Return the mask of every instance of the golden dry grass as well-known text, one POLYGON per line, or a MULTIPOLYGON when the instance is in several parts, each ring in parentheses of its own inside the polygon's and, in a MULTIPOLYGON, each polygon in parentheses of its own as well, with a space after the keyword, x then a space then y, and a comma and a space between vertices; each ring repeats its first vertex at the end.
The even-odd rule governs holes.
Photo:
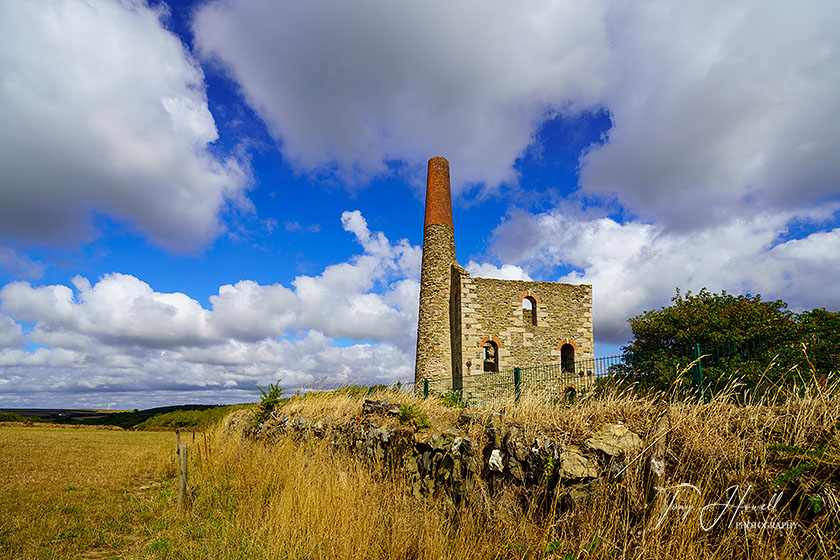
MULTIPOLYGON (((628 464, 625 481, 591 487, 589 498, 570 507, 564 498, 539 509, 533 501, 522 506, 514 491, 455 508, 446 497, 413 497, 404 481, 387 476, 320 440, 294 441, 285 438, 273 446, 226 436, 198 453, 192 466, 197 511, 204 520, 209 546, 215 558, 313 558, 436 559, 538 558, 829 558, 840 556, 837 460, 840 399, 815 394, 776 405, 736 405, 723 397, 702 406, 673 402, 659 402, 623 395, 589 400, 572 407, 552 407, 536 402, 507 403, 505 422, 531 425, 530 432, 569 434, 573 441, 590 436, 603 422, 623 422, 651 443, 654 423, 667 410, 672 421, 666 458, 668 484, 691 483, 701 494, 687 501, 696 509, 684 520, 672 511, 657 528, 656 523, 663 510, 652 511, 642 490, 643 456, 628 464), (776 490, 771 483, 801 460, 770 451, 770 443, 826 451, 817 468, 796 481, 800 503, 766 519, 798 522, 791 530, 747 530, 726 527, 728 518, 708 532, 698 522, 699 507, 724 500, 729 485, 738 483, 748 505, 766 503, 776 490), (805 489, 824 500, 824 509, 816 515, 801 498, 805 489), (822 479, 824 486, 806 487, 822 479)), ((278 413, 340 422, 359 415, 363 397, 338 391, 289 400, 278 413)), ((413 405, 427 414, 434 430, 449 426, 461 410, 444 408, 432 401, 416 401, 409 395, 384 393, 374 397, 413 405)), ((207 557, 196 531, 173 523, 168 526, 185 532, 169 540, 170 557, 199 558, 207 557)))
MULTIPOLYGON (((570 407, 554 407, 538 402, 505 403, 505 423, 529 426, 527 433, 540 432, 577 441, 592 434, 603 422, 622 422, 652 445, 655 422, 666 410, 671 420, 666 457, 667 484, 691 483, 701 494, 685 502, 696 508, 683 520, 673 511, 657 526, 662 510, 652 510, 642 489, 644 455, 628 463, 624 481, 591 486, 588 497, 571 505, 565 497, 538 507, 535 501, 523 503, 512 490, 456 507, 445 496, 416 497, 402 478, 386 475, 323 440, 292 441, 286 438, 271 446, 218 432, 205 443, 203 437, 190 446, 190 482, 194 504, 214 559, 431 559, 598 558, 840 558, 840 511, 837 500, 840 477, 840 398, 816 393, 774 404, 737 405, 724 396, 704 405, 644 399, 625 394, 587 400, 570 407), (698 521, 699 507, 721 501, 731 483, 749 489, 747 504, 765 503, 777 489, 771 485, 786 471, 812 457, 773 451, 772 443, 796 450, 822 450, 816 467, 784 487, 786 493, 800 492, 800 503, 770 519, 800 523, 790 530, 745 530, 725 527, 726 521, 705 532, 698 521), (802 498, 807 491, 823 500, 824 508, 816 514, 802 498)), ((3 515, 0 554, 4 558, 122 558, 203 559, 209 557, 196 518, 175 508, 172 434, 26 429, 0 429, 0 452, 12 471, 0 475, 3 515)), ((278 412, 339 423, 359 415, 364 396, 349 390, 293 398, 278 412)), ((372 397, 412 405, 427 415, 434 431, 453 425, 461 411, 403 394, 385 392, 372 397)), ((470 436, 478 438, 482 430, 474 423, 470 436)))

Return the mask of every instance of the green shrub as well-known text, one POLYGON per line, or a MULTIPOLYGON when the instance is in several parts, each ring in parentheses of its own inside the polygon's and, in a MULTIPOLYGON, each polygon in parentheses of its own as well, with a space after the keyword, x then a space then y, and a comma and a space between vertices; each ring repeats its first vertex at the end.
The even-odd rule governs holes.
POLYGON ((269 384, 267 390, 257 386, 261 394, 261 401, 258 406, 255 418, 255 424, 257 425, 267 420, 279 403, 285 390, 279 387, 280 380, 275 384, 269 384))
POLYGON ((462 398, 462 393, 456 390, 452 390, 439 395, 440 402, 443 406, 453 408, 468 408, 468 402, 462 398))

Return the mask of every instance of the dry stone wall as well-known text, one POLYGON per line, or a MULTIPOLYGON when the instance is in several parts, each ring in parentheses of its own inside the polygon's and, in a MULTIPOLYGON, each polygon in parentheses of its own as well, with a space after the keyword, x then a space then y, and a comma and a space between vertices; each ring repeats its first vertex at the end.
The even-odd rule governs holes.
POLYGON ((495 412, 482 414, 463 412, 455 425, 441 431, 417 430, 408 425, 388 423, 388 417, 398 415, 399 405, 367 401, 357 417, 333 425, 315 418, 277 415, 255 428, 251 411, 240 411, 228 417, 223 428, 228 435, 237 433, 244 437, 268 443, 276 442, 283 438, 319 439, 369 462, 372 467, 403 475, 416 495, 449 495, 456 501, 497 495, 511 488, 547 496, 565 495, 578 496, 593 485, 622 478, 627 466, 643 448, 641 438, 621 424, 604 424, 592 436, 581 441, 572 441, 569 434, 556 435, 528 430, 525 426, 506 424, 503 413, 495 412))

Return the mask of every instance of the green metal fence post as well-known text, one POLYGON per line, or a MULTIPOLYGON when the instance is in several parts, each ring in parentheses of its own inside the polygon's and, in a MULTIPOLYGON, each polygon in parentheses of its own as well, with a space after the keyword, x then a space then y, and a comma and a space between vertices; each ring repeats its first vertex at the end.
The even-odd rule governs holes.
POLYGON ((515 397, 515 402, 519 401, 521 390, 520 386, 521 378, 521 370, 517 366, 514 370, 514 375, 515 397))
POLYGON ((425 399, 427 399, 429 395, 429 381, 426 377, 423 381, 424 400, 425 399))
POLYGON ((694 357, 697 362, 694 368, 694 383, 697 390, 699 402, 703 402, 704 398, 703 393, 703 372, 701 362, 701 349, 699 343, 695 343, 694 352, 694 357))

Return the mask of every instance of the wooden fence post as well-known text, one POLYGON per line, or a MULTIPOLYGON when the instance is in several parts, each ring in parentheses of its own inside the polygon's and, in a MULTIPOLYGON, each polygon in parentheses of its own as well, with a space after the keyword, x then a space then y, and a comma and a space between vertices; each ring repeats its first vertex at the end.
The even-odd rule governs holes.
POLYGON ((645 467, 644 480, 644 488, 648 506, 649 523, 651 523, 660 516, 665 500, 664 492, 656 489, 664 486, 666 479, 665 473, 667 440, 671 427, 669 413, 667 409, 659 418, 652 432, 653 445, 645 467))
POLYGON ((187 474, 188 444, 180 444, 178 449, 179 463, 178 494, 178 500, 179 508, 184 512, 187 508, 187 474))

